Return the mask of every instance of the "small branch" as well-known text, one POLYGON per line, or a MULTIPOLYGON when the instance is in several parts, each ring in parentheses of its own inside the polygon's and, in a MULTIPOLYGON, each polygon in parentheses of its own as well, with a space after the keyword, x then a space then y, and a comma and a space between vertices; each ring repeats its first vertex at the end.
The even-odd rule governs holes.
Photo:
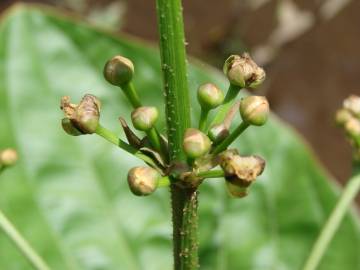
POLYGON ((134 86, 132 82, 128 82, 130 83, 123 84, 121 87, 125 94, 128 99, 134 108, 137 108, 142 106, 140 99, 134 86))
POLYGON ((333 237, 338 229, 340 225, 343 218, 349 209, 349 207, 359 191, 360 187, 360 173, 358 173, 349 180, 344 189, 337 203, 330 216, 326 222, 307 259, 303 270, 315 270, 318 266, 333 237))
POLYGON ((243 132, 249 127, 249 124, 242 122, 224 141, 214 148, 216 149, 213 150, 213 154, 217 154, 227 149, 228 146, 243 132))
POLYGON ((143 154, 138 150, 125 142, 118 138, 116 134, 105 128, 100 125, 99 125, 96 130, 96 134, 102 137, 106 140, 122 149, 132 155, 133 155, 142 160, 149 165, 157 167, 157 166, 153 160, 147 156, 143 154))
POLYGON ((201 109, 201 113, 199 123, 199 130, 205 133, 206 133, 207 129, 207 120, 208 118, 209 110, 207 110, 201 109))
POLYGON ((45 262, 36 252, 30 245, 17 230, 13 224, 9 221, 2 211, 0 211, 0 226, 1 228, 7 236, 16 246, 19 250, 26 258, 30 263, 34 269, 39 270, 50 270, 50 268, 45 262))
POLYGON ((215 124, 219 124, 220 123, 224 120, 226 116, 233 104, 235 99, 239 93, 241 89, 240 87, 230 84, 229 88, 226 95, 223 103, 218 110, 216 115, 213 121, 212 122, 211 126, 215 124))
POLYGON ((151 144, 157 152, 163 154, 161 155, 165 155, 161 146, 161 141, 160 137, 155 128, 151 128, 150 130, 146 132, 146 133, 151 144))
POLYGON ((207 171, 201 172, 197 174, 198 177, 211 178, 221 178, 225 176, 224 171, 220 170, 214 170, 210 171, 207 171))

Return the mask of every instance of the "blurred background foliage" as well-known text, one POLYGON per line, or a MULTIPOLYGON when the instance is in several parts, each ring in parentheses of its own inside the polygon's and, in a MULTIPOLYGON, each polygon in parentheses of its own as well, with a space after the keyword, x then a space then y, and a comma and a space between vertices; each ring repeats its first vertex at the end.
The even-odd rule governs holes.
MULTIPOLYGON (((117 117, 121 115, 129 118, 129 105, 101 76, 102 67, 106 60, 118 52, 133 58, 137 69, 136 83, 140 90, 142 98, 150 104, 161 106, 160 66, 158 56, 153 49, 128 37, 118 38, 87 26, 79 19, 83 17, 98 27, 135 34, 152 41, 156 40, 156 24, 153 1, 46 1, 49 3, 79 14, 77 21, 20 5, 4 18, 0 30, 0 147, 16 147, 20 153, 21 164, 1 176, 0 187, 2 191, 0 206, 10 217, 29 240, 55 269, 171 269, 171 233, 168 194, 165 188, 149 198, 136 198, 130 193, 124 180, 128 169, 138 162, 94 136, 75 138, 67 136, 60 128, 61 113, 58 109, 60 97, 67 94, 77 101, 86 91, 98 95, 103 103, 102 120, 104 124, 120 133, 117 117)), ((332 123, 332 115, 346 93, 347 83, 355 83, 356 57, 345 57, 355 45, 346 43, 357 29, 331 34, 332 42, 323 47, 324 31, 335 31, 331 24, 345 12, 355 12, 352 6, 356 1, 319 1, 315 7, 310 0, 306 5, 300 1, 240 1, 205 1, 184 1, 189 52, 219 67, 227 54, 250 50, 268 71, 268 83, 259 91, 270 97, 272 105, 282 117, 296 125, 311 141, 333 173, 345 179, 350 172, 350 151, 332 123), (354 76, 353 80, 340 80, 341 76, 354 76)), ((245 200, 230 200, 221 181, 204 184, 200 191, 200 215, 201 269, 265 269, 288 270, 299 269, 314 239, 335 202, 336 196, 329 177, 316 162, 307 148, 292 130, 274 118, 265 128, 248 130, 237 145, 243 154, 255 153, 264 156, 268 162, 268 167, 245 200)), ((358 253, 360 242, 358 215, 347 216, 319 269, 327 270, 360 269, 358 253)), ((0 269, 27 269, 27 264, 5 237, 0 233, 0 269)), ((201 63, 191 67, 190 79, 191 89, 195 89, 200 82, 215 81, 225 90, 226 84, 222 76, 201 63)), ((357 18, 349 16, 342 23, 352 23, 357 18)), ((195 116, 198 107, 192 90, 195 116)), ((2 1, 2 8, 11 3, 2 1)))

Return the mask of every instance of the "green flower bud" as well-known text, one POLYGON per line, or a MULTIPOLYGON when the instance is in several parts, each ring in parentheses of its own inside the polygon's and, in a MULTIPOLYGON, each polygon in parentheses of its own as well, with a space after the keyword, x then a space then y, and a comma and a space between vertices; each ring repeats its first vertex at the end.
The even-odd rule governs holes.
POLYGON ((6 149, 0 152, 0 165, 5 167, 12 166, 17 162, 18 158, 17 152, 15 150, 8 148, 10 149, 6 149))
POLYGON ((209 138, 215 143, 217 144, 224 140, 225 138, 229 136, 229 129, 223 124, 218 124, 211 127, 208 133, 209 138))
POLYGON ((209 152, 209 151, 211 147, 211 142, 209 138, 203 133, 197 129, 192 128, 188 128, 185 132, 183 143, 183 148, 185 152, 188 157, 194 159, 202 156, 209 152))
POLYGON ((250 125, 260 126, 265 124, 268 118, 270 112, 269 105, 269 104, 266 98, 261 96, 250 96, 241 100, 240 107, 240 113, 242 118, 244 122, 249 124, 250 125))
POLYGON ((258 67, 256 63, 252 60, 249 54, 243 53, 241 56, 237 55, 232 55, 226 60, 224 65, 223 70, 225 74, 228 78, 231 84, 243 88, 255 88, 261 84, 265 79, 266 74, 264 70, 260 67, 258 67))
POLYGON ((106 80, 111 84, 112 84, 116 86, 121 86, 130 82, 131 81, 134 74, 134 66, 131 60, 122 56, 118 55, 109 60, 105 65, 103 73, 106 80))
POLYGON ((335 121, 339 126, 344 126, 349 120, 353 118, 353 115, 346 109, 341 109, 336 112, 335 121))
POLYGON ((227 189, 230 195, 237 198, 242 198, 248 195, 248 188, 246 187, 244 187, 236 183, 233 183, 229 181, 225 181, 227 189))
POLYGON ((134 167, 129 171, 128 176, 127 178, 130 189, 134 195, 141 196, 145 196, 149 195, 155 191, 157 187, 159 180, 161 176, 155 169, 148 167, 134 167))
POLYGON ((360 97, 358 96, 352 95, 345 99, 343 103, 343 107, 356 117, 359 118, 360 118, 360 97))
POLYGON ((95 132, 99 124, 100 112, 101 103, 94 95, 86 94, 78 105, 70 103, 70 98, 67 96, 63 97, 61 101, 61 106, 60 106, 64 113, 66 118, 62 120, 62 124, 63 128, 68 134, 76 136, 82 134, 91 134, 95 132))
POLYGON ((201 106, 204 110, 210 110, 215 108, 222 104, 222 103, 224 99, 224 94, 216 85, 209 83, 199 86, 197 94, 198 101, 201 106))
POLYGON ((158 111, 156 107, 152 107, 144 106, 136 109, 132 112, 131 117, 133 125, 137 130, 146 131, 150 130, 155 124, 157 120, 159 115, 158 111))

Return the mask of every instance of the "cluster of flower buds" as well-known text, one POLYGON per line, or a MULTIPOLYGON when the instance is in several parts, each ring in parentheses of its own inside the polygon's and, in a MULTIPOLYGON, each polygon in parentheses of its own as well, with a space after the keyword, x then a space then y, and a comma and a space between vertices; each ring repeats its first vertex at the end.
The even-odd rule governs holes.
POLYGON ((6 168, 12 166, 17 162, 18 158, 17 152, 13 149, 10 148, 0 151, 0 171, 1 171, 6 168))
POLYGON ((350 142, 353 146, 355 151, 355 158, 360 160, 360 97, 358 96, 352 95, 345 99, 343 103, 343 107, 337 111, 336 116, 336 123, 344 129, 350 142))
POLYGON ((66 133, 75 136, 86 134, 97 134, 128 152, 142 159, 149 166, 132 168, 128 174, 128 183, 133 195, 144 196, 151 194, 159 187, 178 183, 182 186, 195 187, 212 174, 211 169, 219 165, 222 169, 220 175, 226 179, 226 184, 231 194, 238 197, 243 197, 247 192, 248 187, 264 169, 265 163, 263 159, 255 156, 243 157, 233 150, 227 150, 228 146, 249 126, 260 126, 266 123, 269 113, 269 105, 265 97, 251 96, 236 101, 237 95, 242 88, 248 88, 252 89, 260 85, 265 78, 265 71, 256 64, 247 53, 240 56, 234 54, 228 58, 224 65, 224 71, 230 83, 229 89, 225 96, 221 89, 212 83, 207 83, 200 86, 197 92, 197 98, 201 108, 201 114, 198 128, 188 128, 185 132, 183 140, 183 149, 188 158, 187 164, 169 164, 168 146, 166 137, 158 132, 155 125, 159 117, 159 113, 156 107, 143 106, 133 83, 133 79, 135 70, 132 61, 122 56, 115 56, 106 63, 103 72, 105 79, 111 84, 120 88, 132 106, 131 119, 134 129, 147 133, 143 138, 139 137, 127 124, 124 118, 119 118, 128 142, 122 141, 114 134, 100 125, 100 101, 93 95, 86 94, 78 105, 70 103, 70 97, 63 97, 61 101, 61 108, 66 116, 62 120, 62 126, 66 133), (242 121, 235 130, 231 131, 231 125, 236 113, 240 113, 242 121), (217 109, 215 119, 209 127, 208 120, 210 111, 217 109), (183 168, 180 173, 175 168, 183 168))

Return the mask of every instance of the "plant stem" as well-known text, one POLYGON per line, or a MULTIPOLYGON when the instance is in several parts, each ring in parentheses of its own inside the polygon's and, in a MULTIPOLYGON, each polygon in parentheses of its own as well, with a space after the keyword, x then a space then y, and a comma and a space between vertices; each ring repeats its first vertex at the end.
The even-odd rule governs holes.
POLYGON ((214 170, 210 171, 207 171, 198 173, 197 175, 198 177, 211 178, 219 178, 224 177, 224 171, 220 170, 214 170))
POLYGON ((249 124, 242 122, 228 137, 213 150, 213 154, 217 154, 227 149, 228 146, 244 131, 249 127, 249 124))
POLYGON ((303 269, 304 270, 315 270, 318 266, 321 260, 331 241, 342 221, 344 216, 347 212, 351 203, 360 189, 360 173, 358 173, 349 180, 344 189, 336 205, 325 224, 318 237, 312 249, 303 269))
MULTIPOLYGON (((182 146, 183 138, 185 130, 189 127, 191 122, 190 115, 190 106, 188 89, 185 46, 184 30, 182 12, 181 0, 156 0, 160 45, 161 60, 166 101, 166 114, 169 145, 170 162, 186 162, 186 157, 183 151, 182 146)), ((173 231, 174 261, 174 266, 175 270, 184 269, 198 269, 198 251, 197 228, 197 189, 185 189, 180 187, 175 184, 171 184, 173 231)))
POLYGON ((206 133, 207 126, 207 122, 209 111, 210 110, 207 110, 201 109, 201 113, 199 123, 199 130, 205 133, 206 133))
POLYGON ((135 88, 132 82, 130 82, 128 83, 121 86, 121 87, 126 96, 134 108, 137 108, 142 106, 141 102, 140 101, 139 97, 135 88))
POLYGON ((235 99, 239 93, 241 89, 240 87, 230 84, 226 95, 224 99, 223 103, 219 108, 215 117, 210 126, 221 123, 223 121, 233 104, 235 99))
POLYGON ((152 166, 156 166, 156 165, 152 159, 147 156, 143 154, 138 150, 125 142, 118 138, 116 134, 105 128, 100 125, 99 125, 96 130, 96 134, 102 137, 111 143, 117 146, 127 152, 133 155, 142 160, 146 163, 152 166))
POLYGON ((150 130, 146 132, 146 133, 151 144, 158 153, 163 153, 162 150, 160 138, 155 128, 151 128, 150 130))
POLYGON ((19 250, 26 258, 30 263, 34 269, 39 270, 49 270, 50 268, 45 262, 36 252, 22 236, 17 230, 13 224, 9 221, 2 211, 0 211, 0 226, 1 228, 8 237, 16 246, 19 250))

